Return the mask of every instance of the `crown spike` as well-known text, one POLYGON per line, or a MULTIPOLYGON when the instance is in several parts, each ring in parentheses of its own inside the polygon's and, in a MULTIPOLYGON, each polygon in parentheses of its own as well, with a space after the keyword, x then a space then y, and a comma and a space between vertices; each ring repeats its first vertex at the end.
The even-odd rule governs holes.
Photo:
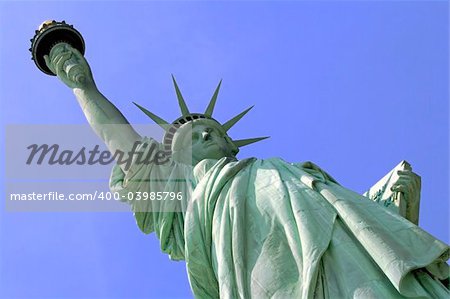
POLYGON ((255 106, 252 106, 250 107, 234 117, 222 125, 222 126, 226 132, 227 131, 239 121, 246 113, 254 107, 255 106))
POLYGON ((241 147, 266 139, 270 137, 268 136, 264 137, 252 138, 247 139, 235 140, 233 142, 238 148, 241 147))
POLYGON ((209 117, 212 117, 213 112, 216 102, 219 91, 221 86, 222 81, 221 79, 211 99, 209 104, 208 105, 207 109, 205 110, 204 114, 209 117))
POLYGON ((172 74, 172 78, 178 100, 179 106, 181 110, 183 116, 190 114, 189 110, 181 93, 178 86, 174 76, 172 74))
POLYGON ((159 125, 166 131, 167 130, 169 126, 168 125, 169 123, 156 115, 149 111, 145 108, 134 102, 132 103, 135 105, 148 116, 159 125))

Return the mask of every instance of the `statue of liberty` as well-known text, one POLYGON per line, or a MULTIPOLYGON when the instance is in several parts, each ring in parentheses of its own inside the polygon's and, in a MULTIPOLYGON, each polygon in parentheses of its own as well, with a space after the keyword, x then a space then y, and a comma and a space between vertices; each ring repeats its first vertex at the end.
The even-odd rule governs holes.
POLYGON ((401 193, 408 205, 402 216, 389 208, 345 188, 323 170, 312 163, 289 163, 279 158, 263 160, 255 158, 237 160, 239 148, 265 138, 234 140, 226 133, 249 109, 223 124, 212 117, 220 86, 220 82, 204 113, 191 113, 174 78, 173 79, 182 116, 172 122, 167 122, 141 106, 136 105, 154 121, 165 128, 165 135, 162 143, 148 137, 141 137, 116 107, 98 91, 89 66, 81 53, 64 42, 54 47, 45 59, 47 67, 72 89, 90 125, 111 151, 130 152, 134 144, 138 144, 138 150, 144 154, 153 146, 172 154, 164 165, 133 163, 129 169, 120 164, 114 167, 110 181, 111 190, 124 193, 157 190, 181 192, 186 200, 179 202, 170 201, 161 205, 184 204, 181 210, 170 212, 151 209, 152 201, 131 201, 137 224, 144 233, 155 232, 160 240, 161 250, 175 260, 185 260, 191 288, 196 298, 448 298, 449 292, 445 285, 449 275, 447 262, 449 250, 447 246, 417 226, 417 210, 420 187, 418 176, 408 169, 400 173, 392 189, 401 193))

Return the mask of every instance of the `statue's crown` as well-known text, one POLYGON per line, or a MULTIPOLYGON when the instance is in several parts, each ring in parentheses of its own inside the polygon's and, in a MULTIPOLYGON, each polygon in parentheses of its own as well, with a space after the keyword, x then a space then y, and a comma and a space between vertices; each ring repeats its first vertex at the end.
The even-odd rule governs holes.
MULTIPOLYGON (((138 104, 133 102, 134 104, 148 116, 165 130, 165 134, 163 140, 164 150, 170 153, 172 148, 172 144, 176 130, 183 125, 198 119, 208 119, 215 122, 226 132, 238 122, 253 106, 250 107, 234 117, 223 124, 221 124, 216 120, 212 116, 215 105, 222 81, 220 81, 204 113, 191 113, 188 108, 175 79, 173 75, 172 76, 173 82, 178 100, 178 102, 182 115, 171 123, 168 122, 138 104)), ((231 140, 237 148, 266 139, 267 137, 259 137, 257 138, 253 138, 237 140, 231 140)))

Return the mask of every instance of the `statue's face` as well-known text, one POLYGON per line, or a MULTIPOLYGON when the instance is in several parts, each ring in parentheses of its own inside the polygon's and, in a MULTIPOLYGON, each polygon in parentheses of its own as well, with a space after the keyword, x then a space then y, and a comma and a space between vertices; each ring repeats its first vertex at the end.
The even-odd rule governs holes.
POLYGON ((219 159, 225 157, 234 157, 235 153, 234 152, 235 148, 226 137, 226 133, 221 130, 215 126, 210 125, 201 123, 197 124, 194 123, 192 131, 192 151, 193 161, 195 164, 204 159, 219 159))
POLYGON ((194 165, 205 159, 219 159, 225 157, 234 157, 238 150, 236 146, 231 141, 222 128, 209 120, 199 120, 192 121, 191 139, 185 137, 178 146, 179 150, 187 149, 192 155, 192 164, 194 165))

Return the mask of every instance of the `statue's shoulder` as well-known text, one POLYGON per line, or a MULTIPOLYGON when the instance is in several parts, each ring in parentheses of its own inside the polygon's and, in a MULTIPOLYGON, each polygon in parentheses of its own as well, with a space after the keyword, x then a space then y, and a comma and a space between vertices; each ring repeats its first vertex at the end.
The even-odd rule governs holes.
POLYGON ((310 161, 306 161, 306 162, 295 163, 291 163, 291 164, 296 166, 309 173, 315 176, 318 176, 334 183, 339 184, 331 175, 316 164, 310 161))

